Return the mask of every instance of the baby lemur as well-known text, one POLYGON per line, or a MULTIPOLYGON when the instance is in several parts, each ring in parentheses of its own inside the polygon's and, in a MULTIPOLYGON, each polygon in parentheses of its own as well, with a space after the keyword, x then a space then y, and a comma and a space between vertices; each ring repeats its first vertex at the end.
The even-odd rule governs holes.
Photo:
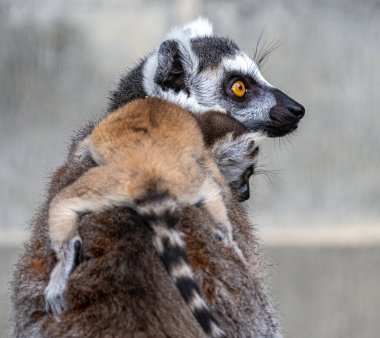
MULTIPOLYGON (((77 154, 79 158, 88 152, 98 165, 87 172, 76 181, 61 192, 52 200, 49 210, 49 232, 52 248, 56 253, 58 261, 51 274, 50 281, 45 291, 47 306, 56 316, 64 311, 66 307, 63 295, 70 274, 75 265, 75 258, 81 242, 77 227, 78 217, 86 213, 100 212, 115 206, 129 206, 141 215, 153 231, 153 241, 156 249, 166 268, 192 312, 206 333, 211 337, 224 337, 223 333, 207 306, 194 279, 181 233, 176 226, 179 221, 182 208, 188 206, 203 205, 213 218, 216 224, 215 233, 224 244, 233 246, 232 230, 224 201, 229 198, 230 192, 224 178, 212 156, 219 139, 228 132, 237 128, 231 121, 228 128, 214 128, 212 133, 209 125, 213 121, 221 127, 226 120, 233 119, 223 114, 214 113, 206 114, 197 120, 192 114, 177 106, 157 98, 147 98, 134 101, 114 111, 97 124, 89 136, 84 139, 78 147, 77 154), (202 128, 207 130, 207 137, 202 134, 202 128)), ((258 134, 252 133, 239 142, 247 147, 257 146, 258 134)))

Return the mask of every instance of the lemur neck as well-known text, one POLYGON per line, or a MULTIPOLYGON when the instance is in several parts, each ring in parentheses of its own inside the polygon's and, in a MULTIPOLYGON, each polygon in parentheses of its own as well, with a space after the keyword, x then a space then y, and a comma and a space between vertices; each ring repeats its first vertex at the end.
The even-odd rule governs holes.
POLYGON ((146 59, 144 59, 134 68, 130 70, 127 74, 122 77, 117 86, 110 94, 110 98, 108 107, 107 112, 113 111, 119 108, 123 105, 131 101, 136 99, 143 98, 147 95, 144 89, 143 84, 143 76, 142 72, 146 59))

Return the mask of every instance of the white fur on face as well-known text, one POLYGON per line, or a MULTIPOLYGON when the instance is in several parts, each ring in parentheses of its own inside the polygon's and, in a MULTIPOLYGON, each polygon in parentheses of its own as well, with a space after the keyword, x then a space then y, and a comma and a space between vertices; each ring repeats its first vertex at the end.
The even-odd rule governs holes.
POLYGON ((273 87, 261 74, 257 65, 255 61, 251 59, 248 55, 243 52, 240 52, 230 58, 223 60, 223 65, 226 71, 238 71, 253 77, 259 84, 269 87, 273 87))

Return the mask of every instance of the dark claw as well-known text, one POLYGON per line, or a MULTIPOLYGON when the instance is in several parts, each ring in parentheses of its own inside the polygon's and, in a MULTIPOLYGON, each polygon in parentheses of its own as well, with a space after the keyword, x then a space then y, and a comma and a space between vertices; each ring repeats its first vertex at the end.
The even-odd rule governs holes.
POLYGON ((81 253, 82 244, 80 240, 76 240, 74 243, 74 258, 73 271, 82 261, 82 251, 81 253))

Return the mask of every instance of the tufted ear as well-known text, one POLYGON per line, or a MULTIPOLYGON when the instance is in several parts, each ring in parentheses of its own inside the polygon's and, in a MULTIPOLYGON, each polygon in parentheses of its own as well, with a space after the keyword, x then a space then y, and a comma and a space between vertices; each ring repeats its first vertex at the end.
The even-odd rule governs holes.
POLYGON ((159 47, 157 58, 157 66, 153 81, 160 86, 164 90, 172 89, 177 92, 181 90, 185 90, 188 77, 196 66, 197 59, 193 54, 190 47, 178 40, 165 40, 159 47))

